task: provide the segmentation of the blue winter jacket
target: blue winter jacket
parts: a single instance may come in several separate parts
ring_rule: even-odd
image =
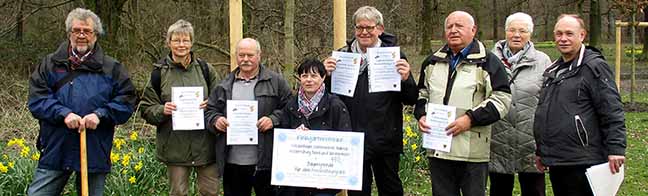
[[[87,143],[88,169],[89,173],[104,172],[109,172],[111,167],[110,154],[112,146],[115,125],[125,123],[133,113],[135,100],[135,89],[124,66],[111,57],[104,55],[103,51],[99,45],[95,45],[95,52],[75,70],[81,72],[78,76],[63,85],[57,91],[53,88],[57,82],[72,72],[68,54],[69,42],[66,41],[60,45],[56,52],[46,56],[30,77],[30,84],[28,106],[33,116],[39,120],[40,129],[37,143],[37,147],[41,154],[38,166],[39,168],[55,170],[80,170],[80,153],[79,147],[80,135],[76,129],[68,129],[64,122],[64,118],[70,113],[74,113],[82,117],[88,114],[95,113],[100,118],[100,122],[96,130],[87,129]]]

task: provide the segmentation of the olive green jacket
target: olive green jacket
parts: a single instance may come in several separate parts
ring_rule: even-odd
[[[211,87],[207,87],[207,83],[203,76],[202,69],[197,60],[193,59],[189,66],[186,69],[179,64],[175,64],[169,56],[167,56],[154,65],[156,69],[160,69],[160,95],[159,97],[151,84],[151,80],[147,84],[141,102],[140,111],[143,118],[149,123],[157,127],[156,146],[157,156],[158,160],[168,165],[191,166],[197,166],[209,164],[215,162],[215,151],[214,147],[215,135],[206,129],[214,128],[205,123],[206,130],[172,131],[172,121],[171,116],[163,115],[164,105],[165,102],[171,102],[172,91],[172,87],[202,86],[204,90],[203,96],[206,100],[212,88],[218,84],[220,80],[220,76],[212,66],[208,66],[209,70],[209,76]]]

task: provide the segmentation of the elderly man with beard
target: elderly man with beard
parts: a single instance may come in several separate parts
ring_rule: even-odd
[[[41,154],[38,166],[34,173],[32,182],[28,189],[28,195],[60,195],[72,173],[76,173],[76,186],[80,193],[80,160],[79,135],[81,131],[87,131],[88,178],[89,195],[103,195],[105,179],[111,168],[110,155],[116,125],[125,123],[133,113],[135,100],[135,90],[125,66],[105,54],[101,47],[96,42],[99,35],[104,33],[101,22],[97,15],[87,9],[77,8],[70,12],[65,22],[68,40],[62,43],[55,52],[46,56],[31,76],[28,106],[33,116],[39,120],[40,127],[37,147]]]

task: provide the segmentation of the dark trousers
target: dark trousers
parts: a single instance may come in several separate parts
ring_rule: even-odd
[[[459,161],[446,160],[437,158],[428,158],[430,174],[432,185],[432,191],[434,196],[456,196],[460,195],[467,196],[485,196],[486,194],[485,190],[488,170],[488,162],[480,162],[478,163]]]
[[[402,196],[404,193],[402,183],[398,175],[400,158],[400,154],[390,154],[386,155],[376,156],[368,160],[364,160],[363,167],[363,182],[362,191],[348,191],[348,196],[370,196],[372,191],[371,186],[373,182],[372,176],[375,176],[377,189],[378,189],[378,195],[383,196],[385,195],[390,196]]]
[[[225,165],[223,180],[224,194],[226,196],[250,196],[253,187],[256,195],[257,196],[273,196],[274,194],[273,189],[270,183],[271,179],[271,175],[269,170],[256,170],[256,165],[243,165],[229,164],[229,163]]]
[[[551,166],[549,172],[550,178],[552,185],[553,191],[555,196],[593,196],[589,183],[585,174],[587,168],[591,167],[591,165],[578,165],[576,166]]]
[[[520,185],[521,191],[521,196],[545,196],[545,178],[544,173],[527,173],[521,172],[517,174]],[[514,186],[514,182],[515,174],[511,174],[493,173],[489,173],[490,183],[490,195],[497,196],[511,196]]]

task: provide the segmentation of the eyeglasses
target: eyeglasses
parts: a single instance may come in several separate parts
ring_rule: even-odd
[[[71,31],[71,33],[75,35],[75,36],[79,36],[83,34],[83,35],[88,36],[93,36],[94,34],[94,30],[90,29],[83,29],[73,28]]]
[[[369,33],[373,32],[376,27],[376,25],[372,26],[355,26],[354,29],[355,27],[355,32],[360,33],[364,32],[362,31],[365,30],[366,30],[367,33]]]
[[[528,34],[529,32],[528,30],[524,29],[507,29],[506,31],[513,34],[517,33],[524,34]]]
[[[184,44],[182,43],[187,44],[191,44],[191,40],[181,40],[177,39],[179,40],[172,40],[174,39],[170,40],[171,43],[177,45]]]

